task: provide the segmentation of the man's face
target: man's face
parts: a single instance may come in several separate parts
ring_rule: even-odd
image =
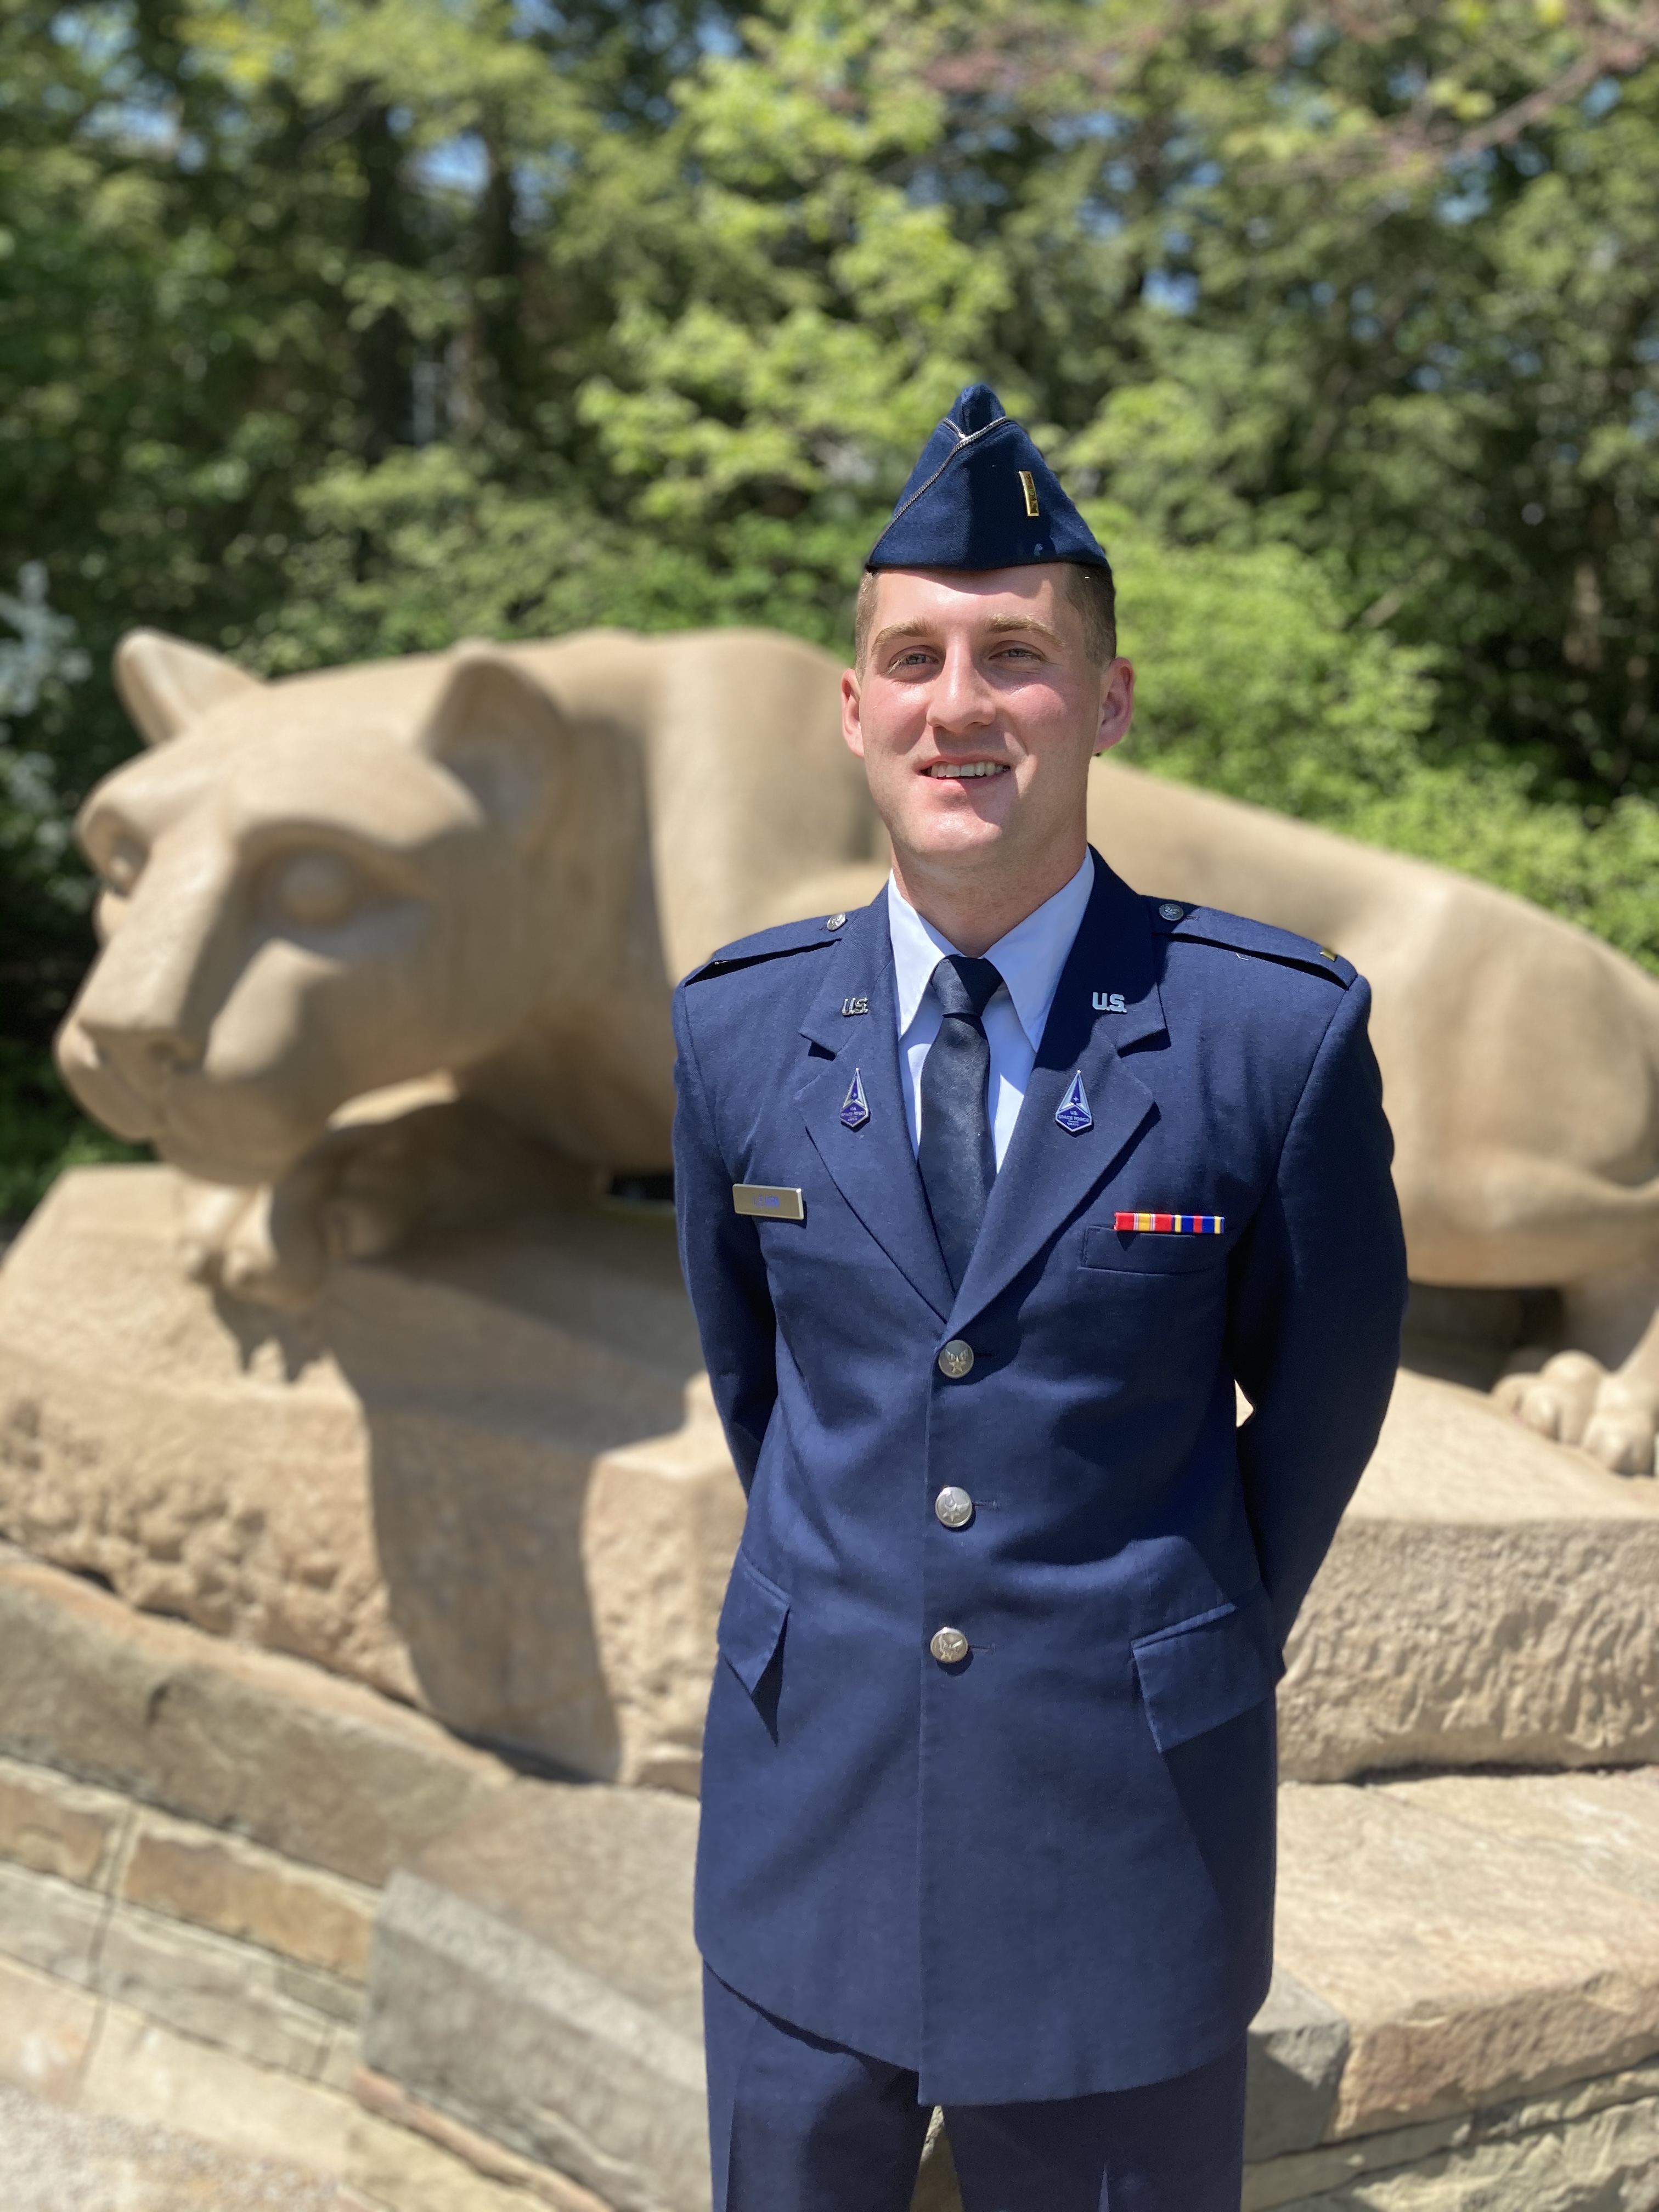
[[[873,799],[891,836],[901,874],[1010,878],[1048,867],[1062,854],[1079,866],[1085,840],[1086,781],[1090,758],[1127,732],[1133,709],[1133,668],[1121,658],[1103,667],[1089,659],[1081,616],[1071,602],[1059,563],[987,572],[881,571],[864,666],[842,677],[843,737],[864,763]]]

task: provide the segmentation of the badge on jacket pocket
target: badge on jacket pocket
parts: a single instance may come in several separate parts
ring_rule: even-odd
[[[736,1213],[765,1218],[802,1222],[805,1218],[804,1196],[800,1188],[738,1183],[732,1186],[733,1207]]]
[[[1115,1212],[1113,1226],[1115,1232],[1165,1235],[1222,1235],[1225,1233],[1225,1218],[1218,1215],[1126,1211]]]

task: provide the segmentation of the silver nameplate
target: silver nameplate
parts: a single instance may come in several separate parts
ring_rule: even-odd
[[[763,1185],[734,1184],[732,1188],[735,1212],[761,1218],[801,1222],[805,1218],[803,1194],[799,1188]]]

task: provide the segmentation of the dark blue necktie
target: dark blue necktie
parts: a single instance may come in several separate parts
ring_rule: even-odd
[[[944,1012],[941,1026],[923,1061],[918,1161],[924,1188],[953,1289],[959,1288],[979,1234],[996,1169],[988,1105],[990,1050],[981,1017],[1003,979],[989,961],[953,954],[940,960],[932,975],[931,987]]]

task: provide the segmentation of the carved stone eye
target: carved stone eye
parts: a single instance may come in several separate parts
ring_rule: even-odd
[[[149,856],[141,842],[131,835],[122,835],[114,840],[102,858],[100,872],[109,890],[119,897],[126,897],[135,887]]]
[[[272,884],[273,905],[284,919],[306,927],[320,927],[338,921],[355,906],[360,893],[359,879],[348,861],[328,851],[314,850],[300,853],[283,862],[275,872]]]

